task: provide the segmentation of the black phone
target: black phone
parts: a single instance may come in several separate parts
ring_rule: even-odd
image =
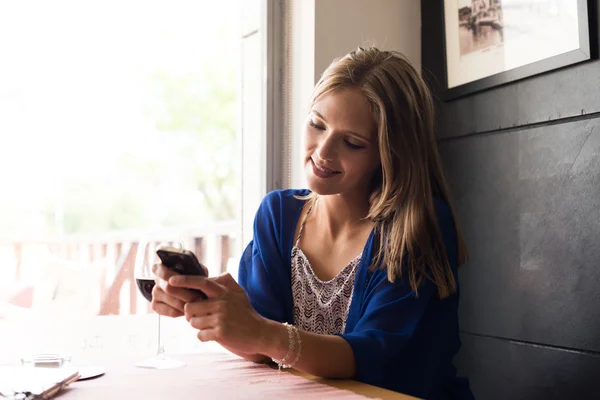
[[[207,276],[206,268],[200,263],[194,253],[188,250],[164,246],[158,248],[156,251],[157,256],[159,257],[163,265],[176,273],[184,275],[194,275]],[[191,289],[201,294],[206,299],[206,295],[202,292],[195,289]]]

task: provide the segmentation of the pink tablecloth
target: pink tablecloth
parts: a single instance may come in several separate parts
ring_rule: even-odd
[[[186,362],[186,367],[167,370],[152,370],[133,367],[133,362],[117,362],[107,366],[105,375],[94,379],[74,383],[60,396],[60,400],[84,399],[88,400],[99,399],[198,399],[300,399],[315,398],[338,399],[366,399],[367,397],[333,387],[285,372],[280,372],[268,366],[251,363],[226,353],[213,352],[193,355],[180,355],[176,357]]]
[[[215,343],[202,343],[197,340],[195,330],[189,327],[185,319],[163,319],[163,341],[170,356],[186,361],[187,367],[170,370],[152,370],[137,368],[133,365],[156,352],[157,315],[147,315],[109,316],[86,318],[76,315],[68,315],[59,320],[54,316],[23,317],[0,321],[0,365],[18,365],[22,355],[60,351],[71,355],[74,366],[99,366],[106,371],[106,375],[93,379],[74,383],[60,396],[59,400],[86,399],[203,399],[305,399],[309,398],[350,399],[381,398],[387,400],[397,399],[408,400],[412,397],[363,384],[355,381],[329,381],[319,382],[285,372],[279,373],[268,366],[255,364],[236,357]]]

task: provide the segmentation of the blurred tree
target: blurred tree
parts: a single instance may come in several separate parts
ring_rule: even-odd
[[[5,175],[12,182],[10,194],[0,197],[0,237],[35,236],[170,226],[195,226],[213,221],[234,220],[240,195],[237,185],[236,141],[237,130],[238,40],[235,26],[227,19],[221,24],[200,24],[207,29],[198,30],[196,17],[190,17],[187,28],[173,25],[182,18],[176,12],[171,19],[156,18],[164,24],[163,29],[150,23],[145,33],[137,35],[120,34],[110,38],[102,37],[108,44],[86,48],[95,56],[86,64],[80,65],[69,59],[70,50],[66,50],[53,69],[48,69],[49,79],[44,76],[30,84],[30,72],[24,70],[13,85],[18,101],[9,93],[5,102],[0,88],[0,127],[20,138],[12,147],[15,157],[4,157]],[[195,53],[186,52],[196,41],[198,36],[210,41]],[[56,71],[64,72],[63,80],[54,79]],[[77,56],[74,61],[88,59]]]
[[[168,226],[192,226],[212,221],[227,221],[235,219],[239,194],[236,188],[235,150],[236,146],[236,81],[234,62],[217,64],[208,62],[202,70],[178,75],[165,70],[156,70],[147,77],[148,95],[144,115],[155,124],[154,131],[145,132],[132,144],[115,147],[116,157],[107,161],[103,169],[103,176],[94,179],[82,178],[69,181],[57,192],[59,197],[47,199],[45,216],[49,234],[87,232]],[[59,219],[62,226],[56,226]]]
[[[190,72],[180,75],[171,74],[163,70],[159,70],[149,76],[160,103],[148,111],[156,116],[156,126],[159,131],[176,136],[180,147],[173,157],[181,157],[176,163],[183,164],[179,174],[188,174],[194,178],[194,186],[202,195],[205,204],[217,220],[231,220],[235,218],[236,203],[235,188],[235,173],[234,157],[236,138],[236,77],[233,63],[225,64],[207,62],[204,71]]]

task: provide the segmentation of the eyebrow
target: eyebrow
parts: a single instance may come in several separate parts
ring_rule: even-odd
[[[370,140],[364,136],[352,131],[348,130],[343,130],[342,132],[349,134],[358,138],[369,143],[371,143],[371,140]],[[324,121],[327,122],[327,121],[322,114],[315,110],[311,110],[311,112]]]

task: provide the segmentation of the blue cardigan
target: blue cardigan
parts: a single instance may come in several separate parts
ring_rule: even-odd
[[[344,333],[340,335],[350,344],[354,354],[356,366],[356,380],[418,397],[430,399],[472,399],[467,379],[457,377],[452,361],[460,346],[458,323],[458,293],[440,301],[434,282],[427,280],[420,286],[418,298],[406,280],[399,280],[394,283],[388,282],[386,269],[369,270],[369,263],[377,250],[375,234],[371,233],[363,252],[363,257],[356,274],[355,287]],[[308,190],[285,190],[271,192],[263,199],[255,218],[253,239],[244,252],[240,262],[238,279],[240,284],[246,291],[255,310],[264,317],[281,322],[293,323],[293,302],[291,284],[291,251],[294,241],[294,233],[304,202],[293,196],[309,194]],[[443,201],[436,199],[436,211],[452,270],[457,280],[457,239],[450,210]]]

